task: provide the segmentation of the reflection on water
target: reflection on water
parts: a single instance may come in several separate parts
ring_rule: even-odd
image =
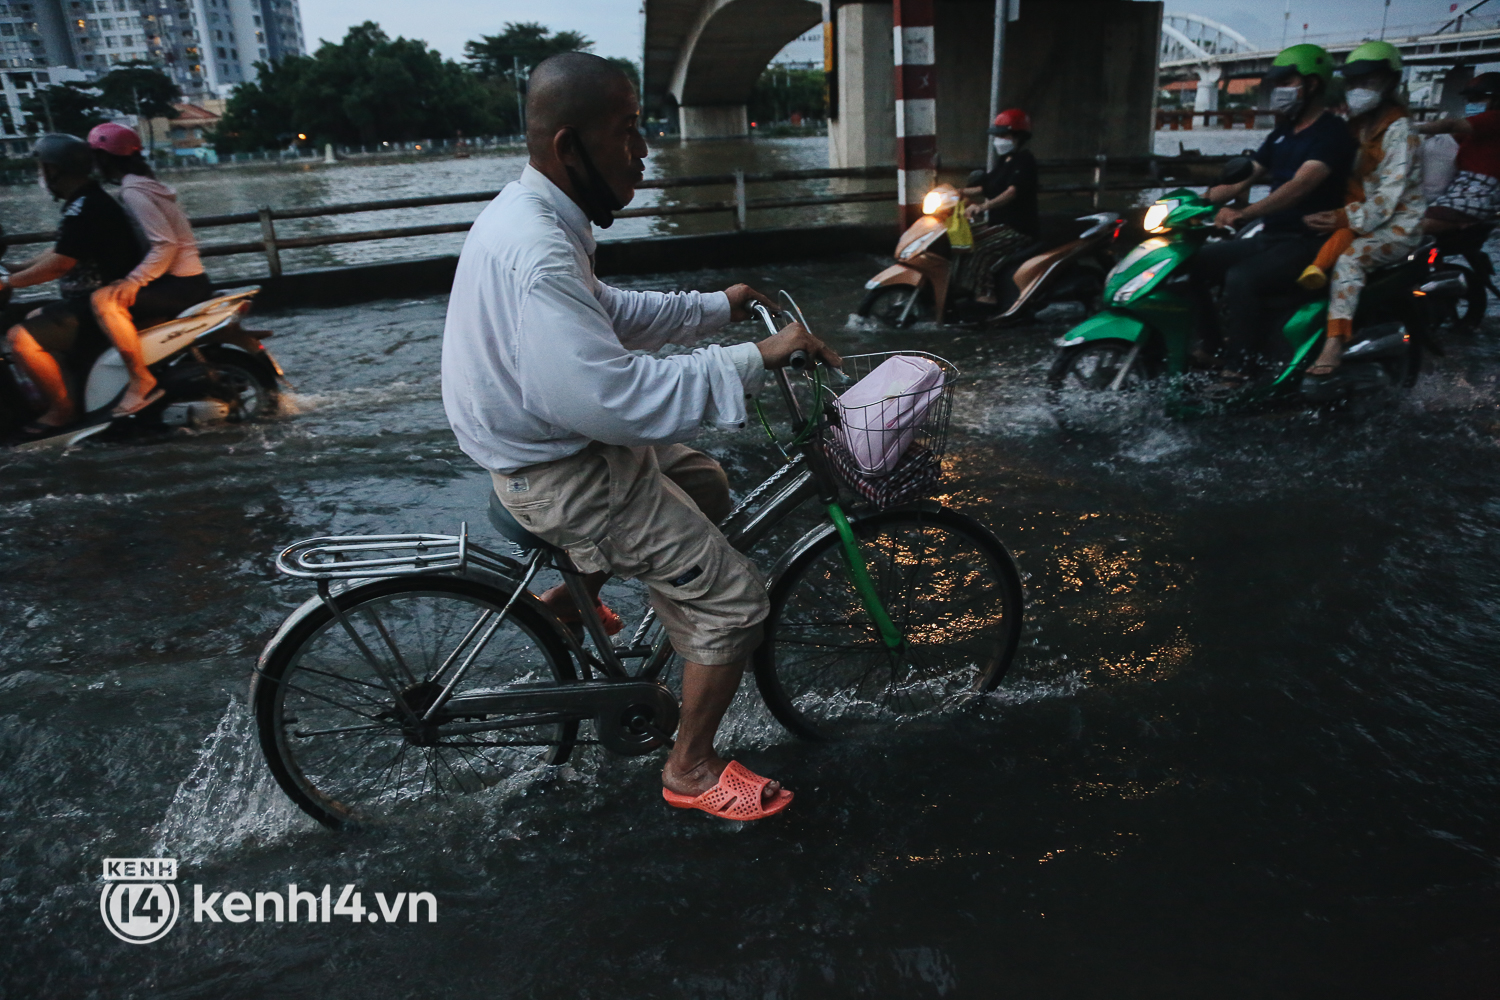
[[[285,208],[497,190],[518,177],[525,164],[524,156],[479,156],[464,159],[326,166],[312,162],[288,169],[234,167],[165,174],[162,179],[177,189],[184,209],[193,217],[253,211],[261,206]],[[648,177],[727,173],[742,167],[747,173],[827,167],[826,137],[710,141],[654,146],[646,162]],[[465,235],[458,233],[282,251],[283,266],[288,270],[457,254]],[[276,232],[281,238],[472,221],[485,205],[476,203],[277,221]],[[0,225],[9,233],[50,230],[57,222],[57,205],[34,184],[0,188]],[[881,203],[753,211],[749,225],[763,227],[892,218],[893,206]],[[732,212],[697,215],[624,219],[600,234],[605,240],[726,230],[733,226]],[[831,181],[750,185],[750,198],[891,189],[892,181]],[[631,204],[635,207],[733,199],[733,186],[642,190]],[[267,271],[263,256],[253,254],[208,258],[206,265],[215,280],[263,277]],[[258,224],[203,229],[196,234],[203,245],[257,241],[261,236]],[[13,262],[35,251],[34,246],[10,251]]]
[[[255,652],[310,588],[275,575],[276,548],[315,533],[457,529],[495,543],[482,514],[489,479],[456,449],[437,391],[441,298],[264,317],[295,387],[295,413],[256,426],[177,434],[157,444],[87,446],[64,458],[0,457],[0,943],[5,996],[338,997],[992,997],[1481,997],[1497,981],[1500,729],[1500,576],[1500,420],[1496,330],[1451,342],[1408,398],[1363,422],[1290,413],[1179,424],[1147,406],[1111,429],[1064,434],[1043,402],[1042,381],[1061,326],[983,333],[844,327],[878,258],[638,279],[638,287],[721,287],[736,279],[790,289],[841,351],[931,350],[971,376],[956,398],[949,503],[991,524],[1027,574],[1028,618],[1018,662],[998,692],[964,708],[816,746],[787,737],[747,685],[732,709],[725,742],[736,757],[797,789],[798,803],[780,820],[740,827],[666,810],[656,790],[660,756],[623,760],[583,747],[563,770],[471,799],[417,834],[330,835],[287,806],[264,773],[243,703]],[[98,923],[98,859],[158,852],[183,859],[182,893],[356,884],[365,892],[432,891],[440,923],[393,926],[180,923],[158,946],[125,948]],[[701,435],[741,489],[771,471],[769,445],[752,430]]]

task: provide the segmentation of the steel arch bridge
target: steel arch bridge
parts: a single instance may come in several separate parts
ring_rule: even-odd
[[[1243,35],[1218,21],[1192,13],[1168,12],[1163,15],[1159,65],[1191,63],[1191,71],[1197,76],[1199,84],[1195,100],[1195,111],[1216,110],[1218,93],[1218,83],[1223,73],[1217,61],[1222,57],[1255,51],[1256,47]]]

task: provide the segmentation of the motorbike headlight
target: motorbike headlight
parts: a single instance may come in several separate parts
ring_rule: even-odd
[[[1133,277],[1117,290],[1112,299],[1113,303],[1118,304],[1126,303],[1138,292],[1152,281],[1157,275],[1159,268],[1151,268]]]
[[[934,190],[927,193],[922,204],[922,212],[926,215],[933,215],[943,207],[944,198],[943,193],[937,190]]]
[[[1154,233],[1165,231],[1164,221],[1177,206],[1178,202],[1173,200],[1154,203],[1147,211],[1143,220],[1143,227],[1147,232]]]

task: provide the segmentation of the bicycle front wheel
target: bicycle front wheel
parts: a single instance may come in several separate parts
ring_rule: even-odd
[[[930,510],[889,510],[852,523],[873,582],[890,617],[905,639],[905,647],[892,651],[885,646],[847,572],[838,535],[830,531],[793,560],[772,584],[764,639],[755,656],[756,681],[772,714],[794,734],[816,740],[835,738],[864,724],[894,722],[940,712],[998,684],[1014,658],[1021,631],[1023,599],[1018,569],[1001,542],[977,520],[947,509]]]
[[[380,580],[333,596],[339,616],[322,603],[278,639],[263,660],[252,701],[262,750],[278,784],[299,807],[326,825],[378,823],[493,786],[565,759],[576,737],[578,722],[547,719],[511,727],[505,719],[449,718],[425,726],[412,719],[432,705],[451,678],[468,662],[455,696],[577,680],[568,652],[541,616],[519,601],[495,624],[510,595],[473,581],[437,576]]]

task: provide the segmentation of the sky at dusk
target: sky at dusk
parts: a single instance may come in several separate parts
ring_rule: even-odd
[[[302,12],[310,50],[318,39],[338,40],[350,26],[365,20],[377,20],[389,34],[423,39],[447,56],[461,59],[465,40],[499,32],[506,21],[538,21],[556,30],[580,30],[595,41],[597,54],[640,59],[641,6],[639,0],[551,0],[543,5],[531,0],[421,0],[302,0]],[[1379,29],[1385,0],[1291,0],[1288,42],[1300,41],[1304,22],[1311,37],[1323,34],[1346,36]],[[1282,39],[1286,0],[1169,0],[1167,10],[1197,13],[1224,22],[1258,44],[1277,47]],[[1390,27],[1421,26],[1429,29],[1450,16],[1450,0],[1390,0],[1389,21]],[[1476,11],[1492,24],[1500,14],[1500,0],[1493,0]],[[1460,5],[1461,10],[1473,5],[1471,0]],[[1020,0],[1025,5],[1045,0]]]

